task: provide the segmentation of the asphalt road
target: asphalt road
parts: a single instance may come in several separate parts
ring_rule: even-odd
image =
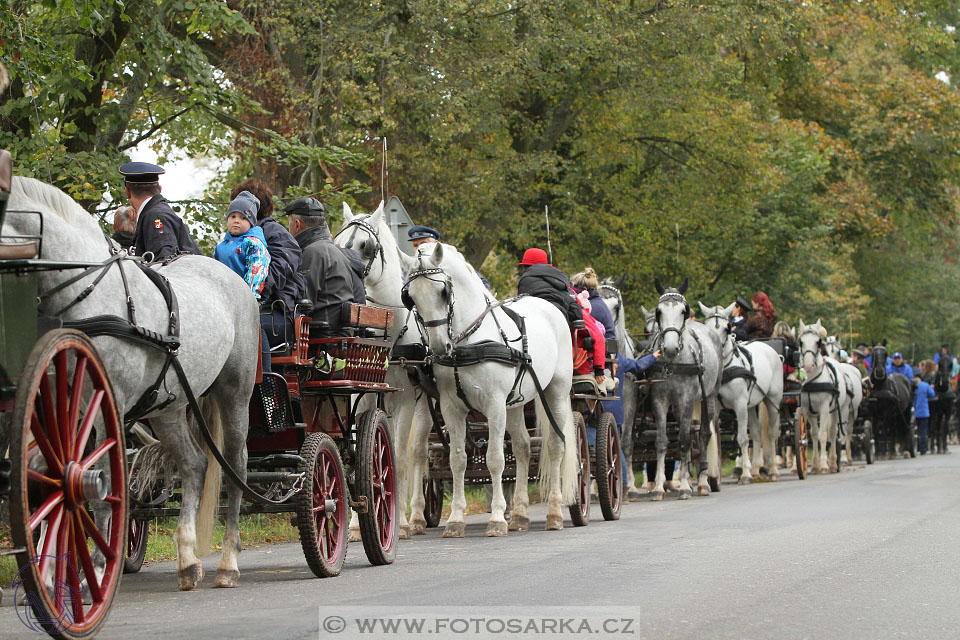
[[[496,540],[483,537],[486,516],[470,518],[466,539],[442,540],[439,529],[402,544],[396,565],[377,568],[368,566],[360,544],[352,545],[341,577],[323,580],[311,578],[296,543],[250,550],[241,555],[241,586],[233,590],[211,589],[217,558],[206,558],[207,578],[196,592],[178,593],[173,563],[147,565],[139,575],[126,576],[101,639],[163,638],[167,639],[228,638],[311,639],[356,636],[321,632],[319,607],[327,613],[361,605],[429,606],[441,612],[471,611],[510,612],[562,611],[572,616],[592,614],[632,618],[624,638],[676,638],[960,638],[960,453],[850,467],[839,474],[744,486],[724,484],[721,493],[680,503],[672,493],[661,504],[646,501],[627,504],[619,522],[603,522],[596,504],[589,527],[543,532],[544,508],[534,508],[532,530]],[[8,599],[0,610],[0,639],[39,637],[22,627]]]

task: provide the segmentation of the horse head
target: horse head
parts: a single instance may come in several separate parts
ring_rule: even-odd
[[[620,288],[626,276],[621,276],[617,281],[613,282],[608,278],[601,282],[598,291],[603,301],[610,310],[613,317],[617,338],[620,343],[622,352],[630,357],[634,357],[636,345],[632,337],[627,330],[626,325],[623,298]]]
[[[883,342],[875,345],[872,349],[872,357],[870,371],[870,382],[876,386],[881,386],[885,381],[887,376],[886,367],[887,354],[886,339]]]
[[[682,339],[684,334],[686,321],[690,316],[690,309],[684,294],[688,284],[686,277],[682,284],[675,288],[664,288],[658,279],[655,279],[655,286],[661,294],[655,312],[663,353],[667,359],[673,359],[679,354],[683,347]]]
[[[797,340],[801,354],[801,363],[804,370],[809,374],[816,368],[821,367],[823,360],[822,352],[824,344],[824,340],[821,333],[822,329],[821,321],[818,319],[817,323],[812,325],[805,325],[801,318],[799,325],[799,331],[797,336]]]
[[[826,355],[834,359],[839,359],[841,348],[837,335],[832,335],[827,337],[824,346]]]
[[[396,242],[384,218],[383,201],[372,214],[363,214],[355,215],[347,203],[343,203],[344,224],[334,237],[334,243],[339,247],[356,251],[365,264],[363,279],[366,286],[376,285],[392,275],[394,280],[399,278],[399,263],[395,262],[396,250]]]
[[[731,332],[730,319],[734,306],[734,302],[725,308],[721,306],[708,306],[698,301],[700,309],[704,316],[703,324],[716,333],[720,338],[723,344],[723,357],[729,356],[733,349],[735,338]]]

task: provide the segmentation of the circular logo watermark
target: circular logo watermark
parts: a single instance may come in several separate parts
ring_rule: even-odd
[[[16,612],[19,619],[28,629],[40,633],[59,633],[69,628],[74,623],[74,610],[83,608],[82,588],[70,586],[82,584],[79,574],[69,559],[69,553],[58,557],[52,556],[36,556],[31,563],[22,567],[11,585],[14,591],[13,597],[16,604]],[[46,590],[52,596],[49,600],[29,589],[24,581],[24,573],[35,567],[39,568],[40,562],[47,558],[54,566],[62,561],[66,566],[65,580],[59,580],[54,577],[47,577]],[[51,599],[54,604],[53,611],[48,610],[47,603]]]

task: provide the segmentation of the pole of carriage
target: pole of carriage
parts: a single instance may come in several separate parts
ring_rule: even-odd
[[[548,257],[550,264],[553,264],[551,243],[550,240],[549,210],[548,205],[545,205],[546,232],[547,236]]]

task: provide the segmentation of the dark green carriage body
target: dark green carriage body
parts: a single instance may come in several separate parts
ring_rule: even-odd
[[[0,260],[0,401],[11,397],[15,394],[16,382],[22,371],[28,356],[37,340],[37,276],[35,272],[25,272],[4,271],[4,261]]]

